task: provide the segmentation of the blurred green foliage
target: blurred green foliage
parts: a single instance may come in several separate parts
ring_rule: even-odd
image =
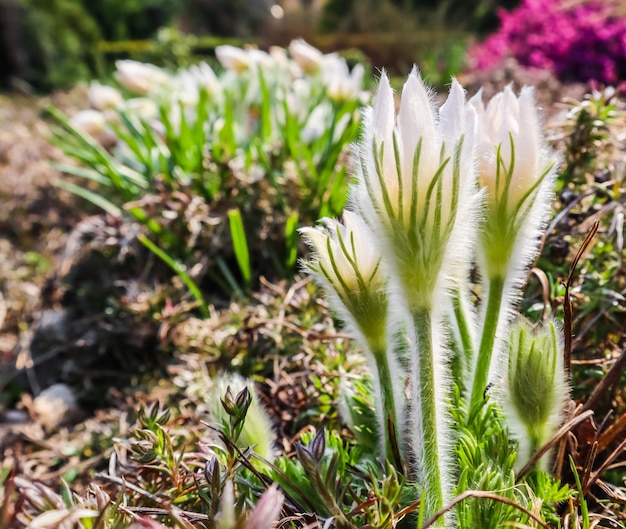
[[[258,35],[264,23],[269,18],[269,5],[276,3],[257,0],[185,0],[181,14],[186,29],[195,34],[208,34],[226,37],[230,36],[251,37]]]
[[[466,30],[483,33],[493,30],[498,24],[497,12],[498,8],[513,9],[520,1],[518,0],[357,0],[328,0],[325,4],[319,27],[322,32],[343,31],[371,31],[373,27],[380,30],[389,22],[389,16],[396,18],[397,28],[401,28],[409,23],[415,28],[427,28],[434,23],[439,26],[461,27]],[[364,19],[362,13],[369,14]]]
[[[179,11],[180,2],[173,2],[169,0],[76,0],[93,19],[97,20],[103,40],[114,41],[128,39],[147,39],[152,37],[157,29],[169,24],[175,14]]]
[[[10,79],[15,77],[39,89],[48,89],[55,86],[66,86],[98,73],[102,65],[97,46],[101,35],[98,25],[85,11],[81,3],[75,0],[4,0],[0,5],[0,33],[4,37],[0,43],[0,85],[9,83]]]
[[[214,46],[207,50],[201,43],[203,35],[213,39],[240,38],[262,45],[283,44],[304,32],[312,42],[326,51],[355,48],[366,54],[374,66],[405,73],[415,61],[433,84],[459,72],[464,63],[465,43],[469,33],[486,33],[497,25],[497,8],[513,8],[520,0],[328,0],[319,14],[311,13],[303,24],[279,23],[270,16],[269,3],[259,0],[102,0],[1,0],[0,5],[0,88],[15,86],[43,91],[72,86],[79,81],[102,76],[109,71],[114,59],[131,57],[173,68],[186,66],[199,54],[212,54]],[[113,54],[109,48],[123,42],[124,47]],[[301,1],[302,14],[310,2]],[[311,35],[317,30],[323,33],[321,39]]]
[[[104,60],[100,46],[101,40],[112,41],[123,39],[150,39],[159,28],[169,23],[182,4],[165,0],[100,0],[96,2],[88,0],[1,0],[0,5],[0,87],[17,86],[38,90],[70,87],[79,81],[101,76],[104,72]]]
[[[327,49],[339,47],[348,40],[351,46],[359,48],[367,55],[374,66],[386,68],[390,73],[407,72],[415,62],[430,83],[437,87],[443,87],[450,77],[459,74],[464,67],[468,39],[471,34],[483,34],[496,28],[498,22],[497,13],[498,8],[510,9],[515,6],[520,0],[328,0],[325,4],[319,20],[318,30],[329,39]]]

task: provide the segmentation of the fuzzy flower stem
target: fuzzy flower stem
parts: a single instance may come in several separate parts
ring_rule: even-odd
[[[463,306],[462,297],[463,293],[459,287],[454,293],[452,300],[454,314],[459,335],[461,340],[463,363],[466,369],[470,369],[473,364],[475,351],[470,331],[470,325],[466,307]]]
[[[537,432],[530,428],[527,428],[530,445],[529,443],[529,457],[536,453],[540,449],[542,445],[541,439],[541,435]],[[545,457],[541,459],[544,462],[548,460]],[[541,470],[545,470],[543,467]],[[542,466],[540,462],[540,467]]]
[[[482,331],[477,360],[474,373],[469,410],[473,410],[484,398],[484,394],[487,387],[491,363],[501,311],[505,281],[503,277],[495,276],[489,279],[487,299]]]
[[[372,355],[374,359],[380,387],[378,389],[377,402],[383,403],[381,407],[382,411],[379,418],[380,422],[379,427],[383,446],[381,453],[400,470],[402,469],[402,462],[400,458],[398,443],[399,445],[398,427],[399,423],[398,410],[399,403],[396,402],[394,390],[394,382],[392,379],[392,370],[389,362],[388,353],[384,348],[372,349]]]
[[[419,401],[415,407],[420,416],[414,423],[414,427],[421,427],[421,437],[423,441],[420,447],[419,460],[421,478],[425,491],[426,517],[430,516],[441,509],[444,504],[444,496],[442,484],[441,453],[441,447],[438,441],[438,414],[435,388],[438,382],[435,378],[434,361],[432,309],[428,308],[413,309],[411,313],[416,334],[417,348],[419,357],[416,377],[414,381],[417,397]],[[446,522],[441,517],[439,522],[443,528]]]

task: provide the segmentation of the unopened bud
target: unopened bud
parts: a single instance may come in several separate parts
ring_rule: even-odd
[[[558,337],[556,324],[551,321],[535,331],[527,321],[520,319],[513,327],[510,334],[510,344],[505,412],[508,416],[511,428],[520,441],[520,463],[522,464],[554,434],[559,424],[564,403],[568,393],[565,378],[562,346]]]

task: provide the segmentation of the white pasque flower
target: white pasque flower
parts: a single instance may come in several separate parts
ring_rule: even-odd
[[[102,112],[91,109],[86,109],[80,111],[71,117],[69,124],[81,132],[87,134],[103,145],[108,146],[115,144],[117,140],[117,136],[109,126],[106,116]]]
[[[154,90],[170,84],[172,78],[164,70],[154,65],[132,60],[120,60],[116,62],[116,71],[115,76],[120,84],[129,90],[141,95],[146,95]]]
[[[316,252],[317,261],[313,266],[316,270],[321,272],[326,279],[337,290],[353,291],[359,289],[359,276],[368,277],[368,284],[380,277],[379,266],[380,256],[370,241],[371,234],[361,218],[353,212],[346,210],[343,214],[343,224],[335,219],[326,218],[321,220],[324,227],[313,228],[307,227],[300,229],[300,233],[304,234],[310,244]]]
[[[147,121],[157,118],[159,115],[159,107],[155,101],[147,97],[139,97],[126,100],[126,110],[132,115]]]
[[[324,56],[321,67],[322,71],[322,76],[329,99],[336,101],[343,101],[361,98],[363,89],[363,81],[365,70],[363,64],[356,64],[351,72],[345,59],[336,54],[329,54]]]
[[[209,64],[202,62],[191,66],[186,70],[182,70],[178,75],[179,83],[182,85],[190,85],[196,90],[205,89],[209,95],[214,98],[221,95],[222,87],[219,79]]]
[[[322,52],[302,39],[296,39],[291,41],[289,48],[289,52],[292,58],[300,67],[305,73],[310,74],[316,73],[321,67],[324,55]]]
[[[119,91],[114,87],[103,85],[97,82],[94,82],[90,84],[88,92],[88,98],[91,105],[94,109],[102,111],[109,109],[116,109],[122,107],[124,100]]]
[[[323,227],[312,228],[306,227],[299,230],[315,253],[312,260],[305,264],[329,293],[336,309],[343,313],[344,321],[355,324],[356,330],[369,342],[373,336],[377,340],[385,340],[385,330],[387,303],[386,287],[387,279],[380,267],[381,256],[372,242],[372,234],[362,219],[356,213],[346,210],[343,213],[343,224],[333,219],[322,219]],[[364,299],[369,299],[372,303],[364,303]]]
[[[475,221],[476,190],[474,161],[476,129],[476,110],[465,103],[464,89],[453,79],[448,98],[437,112],[415,67],[403,88],[397,121],[394,96],[387,77],[383,72],[372,108],[365,110],[362,142],[359,147],[357,170],[358,182],[353,192],[353,198],[362,215],[377,234],[391,260],[395,274],[408,299],[410,306],[429,306],[443,266],[452,240],[463,246],[471,237]]]
[[[242,73],[248,70],[252,64],[252,60],[249,54],[243,49],[229,45],[223,45],[216,47],[215,52],[217,59],[225,69],[238,73]]]
[[[481,247],[488,275],[506,277],[509,266],[525,263],[535,255],[537,233],[550,207],[551,190],[559,157],[548,148],[543,137],[537,108],[532,87],[524,87],[517,98],[510,85],[496,95],[484,106],[481,91],[469,101],[479,115],[478,153],[479,183],[486,189],[484,230],[481,239]]]
[[[380,456],[397,461],[399,456],[395,448],[403,443],[403,396],[404,378],[394,351],[388,324],[388,310],[387,277],[381,268],[381,256],[373,244],[372,234],[363,220],[355,213],[344,209],[343,223],[330,219],[322,219],[325,228],[301,228],[300,232],[315,251],[314,258],[305,265],[327,291],[332,306],[337,311],[359,342],[368,361],[373,380],[375,400],[375,407],[378,425]]]
[[[277,64],[273,56],[267,52],[263,50],[256,48],[252,47],[246,50],[252,64],[263,71],[267,70],[271,70],[276,68]]]
[[[542,138],[537,110],[532,87],[525,86],[517,98],[510,85],[491,99],[486,107],[482,100],[482,91],[475,95],[469,102],[476,108],[480,118],[480,131],[478,139],[479,167],[479,183],[487,188],[487,200],[491,202],[505,201],[509,208],[514,208],[529,190],[535,186],[548,165],[552,164],[550,155],[542,144]],[[510,171],[510,183],[505,182]]]

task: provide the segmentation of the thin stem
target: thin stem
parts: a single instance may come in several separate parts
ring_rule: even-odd
[[[500,318],[504,287],[504,277],[496,276],[489,279],[488,294],[477,361],[474,373],[469,410],[473,410],[478,404],[484,400],[484,396],[487,386],[493,352],[496,338],[496,334]]]
[[[372,351],[378,375],[379,387],[377,389],[380,393],[377,397],[376,401],[382,403],[381,413],[378,414],[380,424],[378,425],[381,436],[383,452],[388,460],[394,464],[398,470],[402,470],[402,463],[399,450],[399,443],[398,428],[400,423],[398,415],[399,409],[394,390],[394,381],[392,379],[392,369],[390,364],[392,360],[388,355],[394,353],[381,349]],[[395,384],[401,383],[397,379]]]
[[[435,379],[434,361],[432,309],[428,308],[412,309],[412,318],[415,329],[418,360],[418,367],[415,374],[414,387],[414,395],[419,400],[410,407],[417,416],[413,419],[413,426],[417,431],[417,436],[420,441],[417,447],[419,451],[418,455],[420,475],[424,489],[425,512],[427,517],[431,516],[442,508],[444,504],[444,496],[442,484],[442,455],[438,440],[438,431],[443,425],[438,423],[438,418],[442,417],[443,410],[437,410],[437,401],[435,385],[442,382]],[[437,526],[446,526],[443,517]]]
[[[458,331],[461,342],[462,351],[463,371],[467,372],[472,369],[475,354],[473,341],[471,336],[469,319],[470,317],[467,313],[467,307],[464,305],[462,296],[463,294],[460,286],[453,295],[453,308]]]
[[[528,450],[528,454],[522,454],[524,461],[530,460],[530,458],[540,450],[544,444],[543,437],[536,428],[527,428],[527,433],[529,441]],[[547,465],[549,458],[545,454],[535,463],[535,468],[545,471],[547,471]]]

